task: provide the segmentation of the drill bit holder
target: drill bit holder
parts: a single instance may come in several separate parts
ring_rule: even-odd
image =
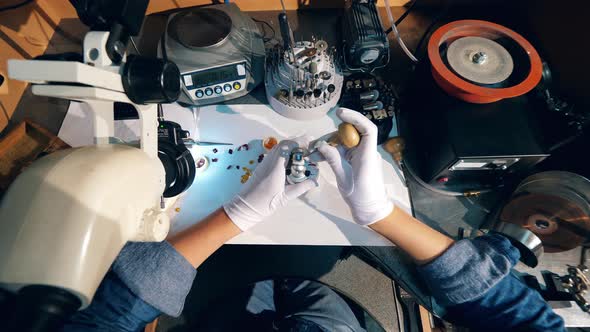
[[[301,41],[294,43],[292,47],[287,43],[282,47],[278,45],[268,52],[267,58],[265,82],[267,98],[271,107],[281,115],[298,120],[314,120],[322,117],[336,105],[340,97],[343,81],[343,76],[337,61],[336,49],[323,40],[312,38],[312,41]]]

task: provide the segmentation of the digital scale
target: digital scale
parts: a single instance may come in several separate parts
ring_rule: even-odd
[[[180,103],[199,106],[217,103],[236,98],[247,94],[263,80],[264,76],[265,48],[263,40],[258,28],[253,20],[247,15],[242,12],[236,4],[230,3],[193,8],[170,15],[164,36],[159,48],[159,55],[176,63],[181,72],[183,93],[179,99]]]

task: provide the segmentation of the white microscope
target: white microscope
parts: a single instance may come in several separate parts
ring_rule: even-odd
[[[85,308],[91,301],[98,286],[126,241],[163,241],[169,231],[169,220],[161,205],[163,198],[176,195],[188,188],[194,178],[194,162],[181,141],[183,132],[178,126],[158,117],[158,104],[175,102],[180,92],[180,74],[176,64],[162,60],[125,54],[129,38],[139,33],[149,0],[107,0],[98,2],[90,0],[71,0],[83,22],[92,28],[84,38],[83,55],[80,61],[64,61],[59,57],[44,56],[42,60],[8,60],[8,73],[11,78],[31,82],[33,94],[73,100],[87,103],[93,111],[95,144],[56,152],[36,161],[17,177],[0,202],[0,288],[16,293],[18,312],[14,328],[24,332],[27,328],[16,324],[36,324],[35,330],[52,330],[57,322],[62,322],[77,310]],[[130,103],[137,111],[141,127],[140,147],[113,143],[110,138],[114,136],[114,102]]]

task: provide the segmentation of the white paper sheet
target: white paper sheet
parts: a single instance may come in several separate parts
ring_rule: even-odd
[[[199,221],[239,192],[242,186],[240,179],[244,173],[243,166],[253,170],[258,163],[258,156],[263,153],[261,139],[271,136],[281,139],[307,135],[319,137],[336,130],[339,120],[332,112],[327,117],[313,121],[296,121],[281,116],[265,105],[223,105],[198,108],[195,118],[191,109],[172,104],[164,106],[164,115],[167,120],[176,121],[196,139],[203,141],[232,143],[236,146],[191,147],[195,159],[202,154],[210,159],[217,158],[218,162],[212,162],[206,171],[197,175],[191,188],[166,207],[173,223],[171,233],[177,232]],[[232,244],[343,245],[392,245],[387,240],[369,229],[355,224],[347,207],[337,190],[334,175],[326,163],[320,163],[320,186],[295,201],[255,227],[231,240]],[[92,119],[86,104],[72,102],[59,134],[62,139],[73,147],[92,144]],[[394,168],[391,156],[379,147],[383,160],[384,179],[388,196],[394,199],[398,207],[410,211],[408,191]],[[115,136],[126,142],[137,141],[140,125],[137,120],[123,120],[115,123]],[[250,150],[238,152],[236,147],[249,142]],[[230,148],[234,150],[234,154],[227,153]],[[218,149],[217,153],[212,152],[214,148]],[[233,169],[226,169],[230,164]],[[235,169],[238,164],[241,170]]]
[[[265,105],[220,105],[200,108],[198,112],[199,140],[204,141],[233,143],[237,146],[194,147],[192,151],[194,156],[205,155],[211,160],[216,157],[218,162],[211,162],[209,167],[204,173],[197,175],[194,184],[177,203],[171,213],[173,221],[172,232],[176,232],[193,224],[216,209],[238,192],[242,186],[240,180],[244,166],[251,168],[256,165],[258,156],[262,151],[261,140],[266,137],[273,136],[281,139],[307,135],[319,137],[336,130],[339,120],[332,112],[327,117],[314,121],[296,121],[281,116]],[[337,190],[334,175],[326,163],[320,163],[320,187],[313,190],[300,199],[294,201],[271,217],[248,231],[231,240],[232,244],[279,244],[304,245],[392,245],[388,241],[369,229],[355,224],[347,207]],[[388,195],[396,201],[398,206],[408,211],[410,207],[408,192],[395,170],[390,155],[380,148],[383,159],[384,179]],[[248,142],[251,150],[237,152],[236,147]],[[231,148],[235,152],[231,155],[227,152]],[[218,152],[213,154],[213,148],[217,148]],[[236,170],[236,165],[241,166],[241,170]],[[230,164],[233,169],[226,169]],[[254,165],[249,164],[252,159]]]

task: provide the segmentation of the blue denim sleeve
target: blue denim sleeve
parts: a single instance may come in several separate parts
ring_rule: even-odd
[[[167,242],[129,242],[122,250],[113,264],[112,269],[131,291],[143,300],[169,316],[179,316],[182,311],[185,299],[191,287],[196,274],[194,267]]]
[[[86,308],[76,313],[63,328],[61,332],[78,332],[121,331],[130,332],[139,330],[159,316],[161,312],[157,309],[139,298],[118,278],[116,274],[111,271],[104,278],[95,295],[90,305]]]
[[[462,240],[457,242],[437,259],[419,268],[420,273],[437,300],[448,307],[445,318],[451,322],[481,331],[523,330],[530,331],[565,331],[564,322],[549,306],[536,291],[529,288],[521,281],[509,273],[520,257],[518,250],[512,246],[508,239],[498,234],[492,234],[469,240]]]
[[[85,309],[76,313],[65,327],[63,331],[138,331],[162,313],[177,317],[182,311],[185,299],[191,287],[197,271],[167,242],[154,243],[130,242],[122,250],[113,264],[110,271],[103,280],[96,293],[91,304]]]

